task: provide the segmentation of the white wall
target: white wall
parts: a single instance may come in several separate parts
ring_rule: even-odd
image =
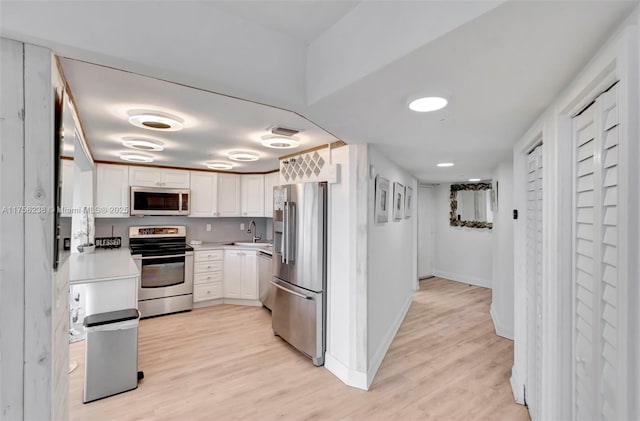
[[[368,381],[370,385],[412,301],[417,285],[417,220],[416,201],[418,189],[416,179],[387,158],[373,146],[369,145],[369,162],[375,172],[389,180],[393,192],[393,183],[398,182],[413,189],[413,213],[411,217],[395,221],[390,207],[389,223],[376,223],[374,216],[375,178],[369,178],[368,219],[368,266],[367,275],[368,308],[367,315]]]
[[[435,241],[434,224],[435,202],[434,198],[435,186],[418,186],[417,212],[418,220],[418,277],[423,278],[433,276],[434,264]]]
[[[333,162],[340,165],[338,182],[329,185],[328,222],[327,329],[327,348],[325,356],[325,368],[331,372],[348,385],[363,389],[368,387],[367,380],[366,327],[367,323],[366,246],[367,224],[366,212],[363,218],[359,217],[358,210],[366,205],[366,200],[359,204],[359,194],[367,195],[366,180],[361,174],[367,165],[367,145],[350,145],[333,150],[332,155]]]
[[[492,250],[493,257],[492,270],[492,295],[491,314],[497,335],[513,340],[514,318],[514,279],[513,222],[512,216],[513,204],[513,162],[509,160],[500,164],[494,172],[493,183],[493,188],[497,190],[498,200],[498,208],[493,215]]]
[[[452,227],[449,223],[450,199],[450,184],[440,184],[435,189],[435,248],[434,275],[448,279],[490,288],[492,284],[492,234],[490,229],[476,229],[461,227]]]

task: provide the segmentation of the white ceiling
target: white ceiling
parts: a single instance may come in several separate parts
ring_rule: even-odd
[[[264,0],[256,2],[200,2],[162,1],[150,8],[148,2],[31,2],[3,1],[0,28],[1,35],[51,47],[58,54],[283,107],[305,115],[348,143],[375,143],[386,155],[425,182],[457,181],[472,177],[491,178],[494,166],[511,155],[513,144],[637,5],[637,1],[427,1],[297,2]],[[405,107],[410,97],[421,94],[448,96],[451,104],[444,110],[429,114],[415,114]],[[107,103],[91,102],[73,88],[79,103],[105,108]],[[444,160],[456,162],[452,169],[435,169],[434,163]],[[89,126],[92,112],[80,104],[82,120]],[[193,104],[183,98],[183,108],[197,114],[192,105],[206,102],[200,98]],[[122,89],[111,86],[99,89],[105,96]],[[137,95],[116,100],[134,102],[144,98]],[[146,101],[157,100],[152,94]]]
[[[361,1],[340,0],[312,0],[294,1],[290,0],[276,1],[269,1],[259,0],[257,1],[219,1],[214,3],[216,7],[229,13],[243,18],[248,21],[268,28],[277,31],[308,44],[334,24]]]
[[[425,182],[465,181],[470,178],[491,179],[495,166],[511,156],[514,143],[580,70],[633,7],[636,2],[533,2],[517,1],[504,4],[465,24],[308,107],[306,114],[349,143],[366,141],[375,144],[388,156]],[[409,98],[416,96],[443,95],[450,101],[446,108],[432,113],[417,113],[407,110]],[[437,162],[455,162],[452,168],[437,168]]]
[[[144,152],[155,157],[153,165],[206,169],[206,161],[222,161],[234,163],[233,172],[263,172],[279,168],[278,157],[338,140],[308,120],[292,112],[252,102],[234,98],[84,62],[62,58],[61,65],[75,99],[91,153],[96,160],[122,162],[119,158],[120,153],[134,151],[122,146],[122,139],[126,137],[143,138],[163,142],[165,150],[158,152]],[[128,123],[129,111],[140,109],[172,114],[184,120],[183,130],[174,132],[161,132],[137,127]],[[281,150],[261,146],[261,136],[270,134],[269,127],[278,126],[301,130],[296,136],[301,144],[296,148]],[[235,150],[250,151],[260,154],[260,160],[255,162],[234,162],[227,158],[227,153]]]

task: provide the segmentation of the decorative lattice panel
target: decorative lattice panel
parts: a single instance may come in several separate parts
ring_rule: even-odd
[[[317,151],[307,153],[281,161],[281,177],[284,181],[289,183],[307,181],[321,177],[327,162],[325,158]]]

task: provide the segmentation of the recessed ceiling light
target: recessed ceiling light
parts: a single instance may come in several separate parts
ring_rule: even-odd
[[[249,161],[256,161],[259,159],[259,155],[255,153],[251,152],[241,151],[233,151],[235,152],[230,152],[228,153],[228,157],[233,160],[238,161],[246,162]]]
[[[161,151],[165,148],[162,143],[158,141],[145,139],[133,138],[123,138],[123,145],[129,148],[138,150],[147,151]]]
[[[126,152],[120,154],[120,159],[131,162],[144,162],[146,163],[153,162],[154,159],[153,156],[146,154],[138,153]]]
[[[419,112],[426,112],[435,111],[444,108],[448,103],[447,99],[440,97],[425,97],[423,98],[419,98],[414,100],[409,103],[409,108],[414,111]]]
[[[442,162],[444,163],[438,163],[437,166],[440,167],[450,167],[454,166],[454,163],[446,162]]]
[[[130,111],[129,121],[132,125],[150,130],[165,131],[180,131],[183,127],[183,120],[175,116],[153,112],[139,111]]]
[[[262,137],[262,145],[270,148],[287,149],[294,148],[299,146],[299,142],[297,138],[274,135],[267,135]]]
[[[478,182],[482,180],[479,178],[471,178],[467,180],[470,182]]]
[[[211,169],[224,170],[230,170],[233,168],[233,164],[224,162],[208,162],[207,161],[206,166]]]

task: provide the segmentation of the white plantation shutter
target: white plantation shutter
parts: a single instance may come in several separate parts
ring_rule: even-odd
[[[620,375],[619,343],[618,238],[619,231],[618,220],[618,126],[617,87],[613,86],[578,116],[574,118],[574,126],[576,151],[574,235],[573,335],[574,371],[574,418],[578,420],[602,419],[607,420],[620,419],[618,396]]]
[[[527,379],[525,387],[525,398],[532,420],[539,419],[540,398],[541,394],[540,384],[541,356],[541,317],[542,249],[542,183],[543,179],[542,164],[542,144],[533,150],[527,157],[527,287],[527,316],[528,324],[527,333],[528,343],[527,348],[528,356]]]

